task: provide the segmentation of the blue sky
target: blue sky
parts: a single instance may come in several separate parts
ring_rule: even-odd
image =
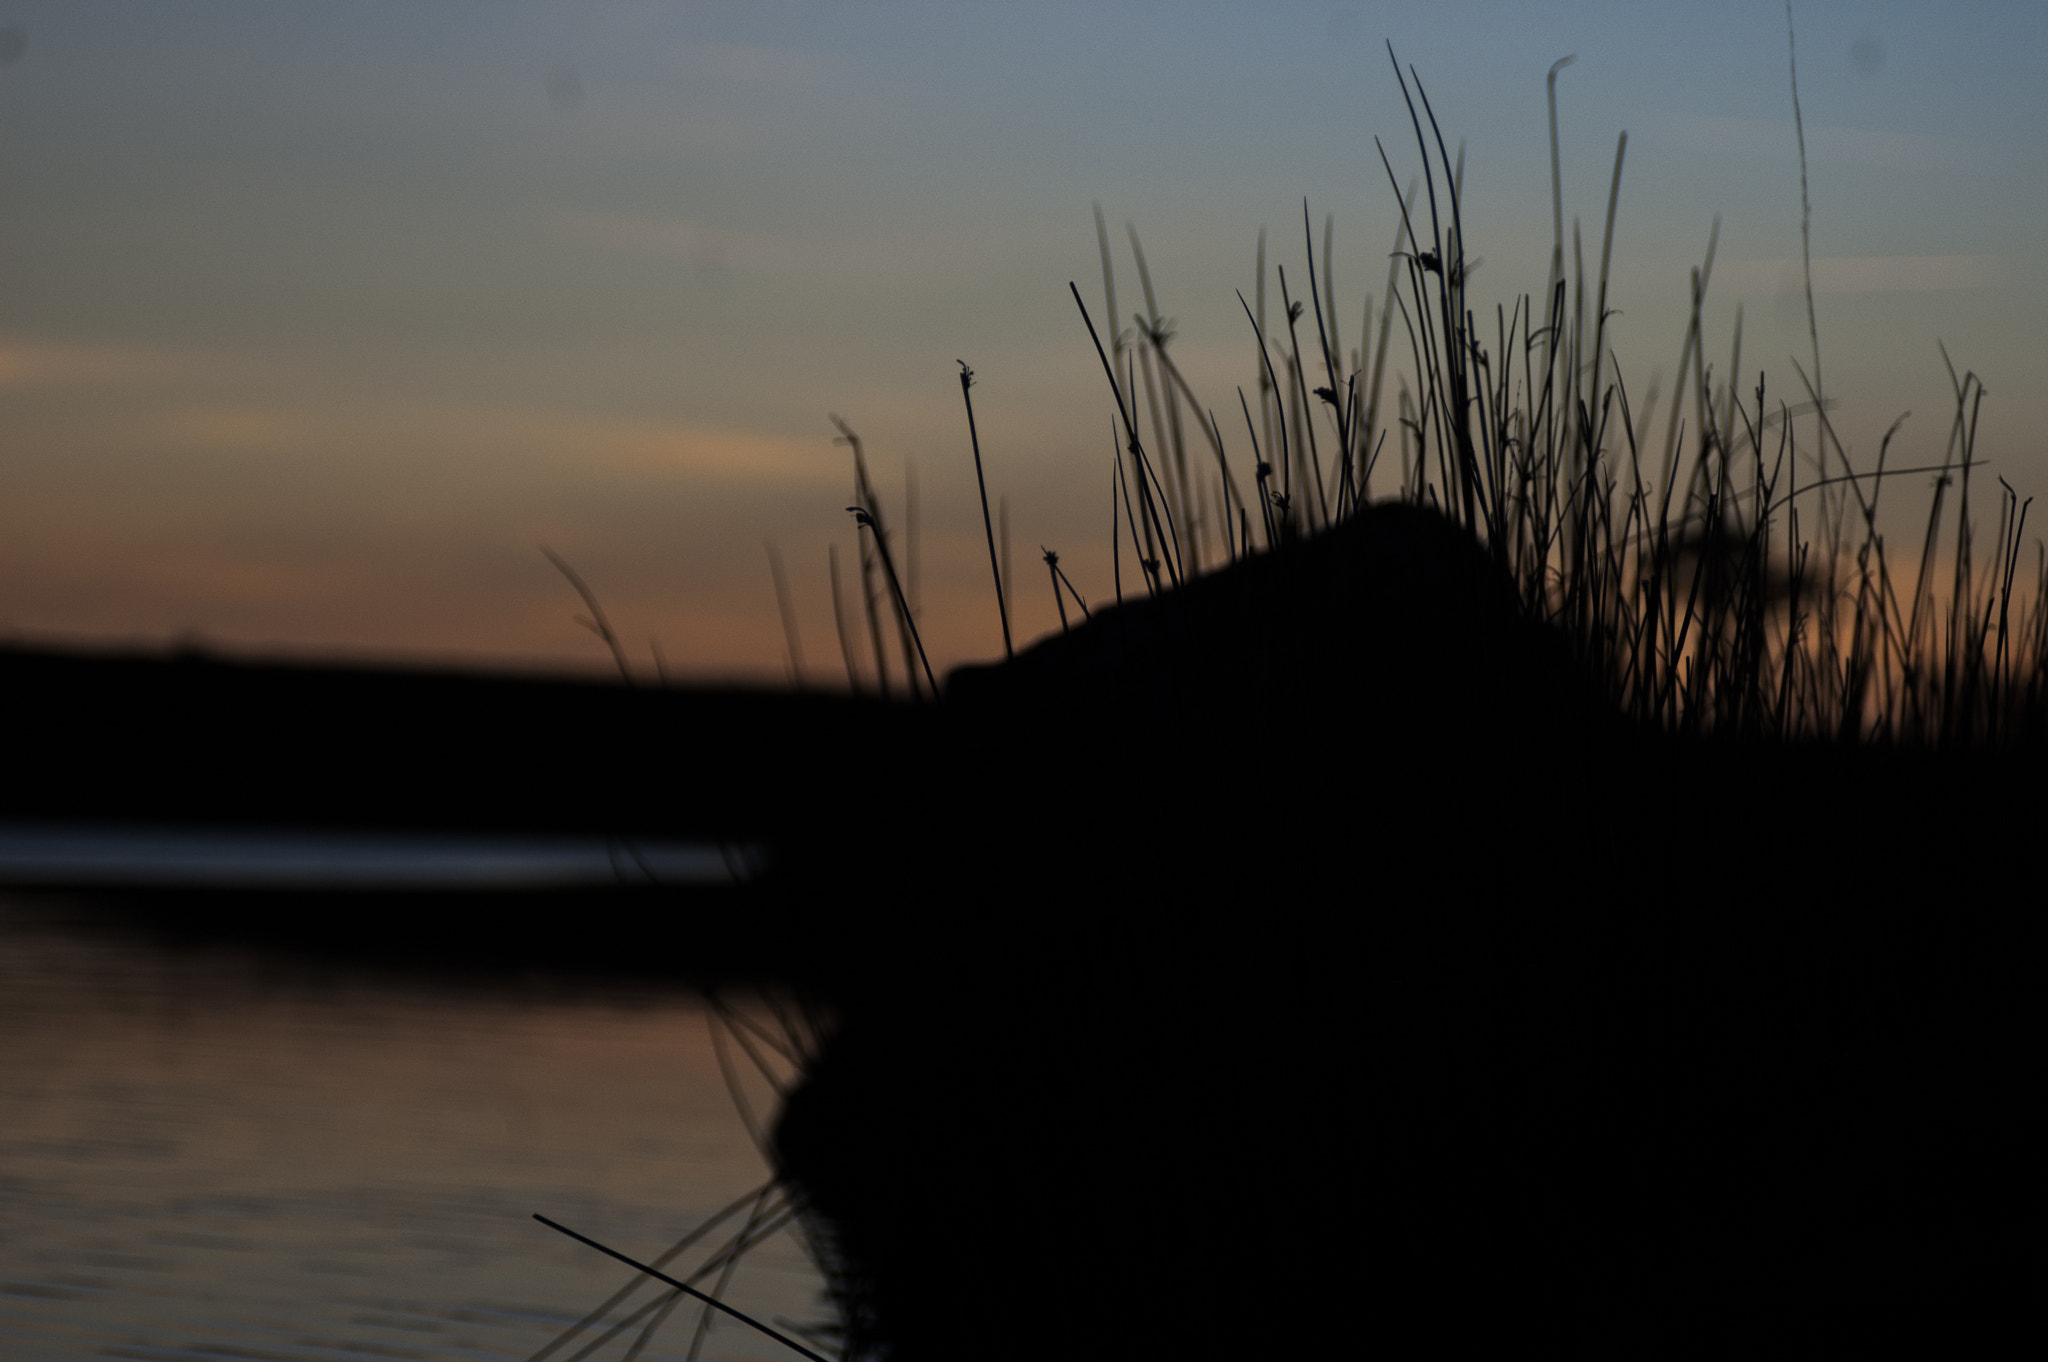
[[[1252,359],[1234,290],[1251,286],[1256,232],[1296,278],[1302,198],[1335,218],[1341,316],[1381,290],[1395,216],[1375,133],[1405,181],[1417,162],[1384,44],[1419,72],[1448,137],[1467,144],[1466,215],[1483,306],[1542,287],[1551,238],[1544,72],[1575,53],[1558,82],[1566,207],[1596,244],[1618,132],[1630,134],[1616,241],[1614,347],[1636,392],[1677,362],[1689,268],[1722,218],[1707,354],[1724,357],[1735,306],[1745,310],[1745,363],[1789,391],[1808,342],[1785,264],[1799,256],[1799,195],[1782,4],[1089,5],[592,3],[0,2],[0,24],[25,40],[0,73],[0,625],[28,637],[159,641],[192,636],[235,648],[587,667],[603,663],[539,544],[576,562],[639,653],[655,637],[673,668],[698,675],[781,676],[785,654],[762,541],[774,539],[788,562],[810,668],[836,675],[825,546],[851,554],[847,463],[827,416],[837,412],[866,436],[884,497],[900,508],[910,465],[920,492],[922,607],[937,662],[999,649],[953,361],[971,362],[992,489],[1009,498],[1024,633],[1057,627],[1035,571],[1038,545],[1056,548],[1085,595],[1107,593],[1107,399],[1065,285],[1100,294],[1091,202],[1100,201],[1118,241],[1122,310],[1137,300],[1122,224],[1138,228],[1190,377],[1221,409]],[[1908,408],[1903,454],[1939,454],[1949,396],[1936,339],[1989,386],[1981,451],[2023,491],[2046,490],[2042,229],[2048,197],[2048,16],[2032,4],[1796,6],[1824,372],[1853,453]]]

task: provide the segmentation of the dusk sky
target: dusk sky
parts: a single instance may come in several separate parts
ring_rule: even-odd
[[[828,544],[851,572],[850,463],[830,413],[866,438],[879,491],[900,526],[908,468],[920,487],[922,616],[936,666],[1001,652],[955,360],[971,364],[991,494],[1008,497],[1019,635],[1058,628],[1038,548],[1051,547],[1090,602],[1109,596],[1110,400],[1067,281],[1101,314],[1094,201],[1110,221],[1123,325],[1142,304],[1123,224],[1137,227],[1184,369],[1221,416],[1252,381],[1253,344],[1234,291],[1252,292],[1257,231],[1298,286],[1304,196],[1317,227],[1335,215],[1337,301],[1353,347],[1366,292],[1381,295],[1398,213],[1373,135],[1405,184],[1419,163],[1385,44],[1418,72],[1449,140],[1466,144],[1466,218],[1478,308],[1543,290],[1552,239],[1544,76],[1558,58],[1565,208],[1596,255],[1617,133],[1629,132],[1615,247],[1612,344],[1633,393],[1670,384],[1684,330],[1688,275],[1721,215],[1705,353],[1725,365],[1735,307],[1743,305],[1745,392],[1761,366],[1788,397],[1810,352],[1798,282],[1800,191],[1782,3],[976,4],[456,0],[0,0],[0,630],[34,642],[204,644],[237,652],[595,669],[607,663],[543,544],[583,573],[648,675],[653,638],[676,674],[781,680],[788,669],[764,540],[787,561],[809,680],[843,684],[827,579]],[[2048,493],[2048,152],[2048,8],[2034,3],[1800,4],[1795,7],[1825,384],[1851,455],[1868,464],[1884,427],[1910,408],[1894,461],[1938,461],[1953,403],[1937,340],[1989,388],[1979,452],[2023,494]]]

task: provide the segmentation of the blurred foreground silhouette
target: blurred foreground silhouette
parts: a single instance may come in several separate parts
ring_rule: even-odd
[[[12,815],[289,825],[684,833],[764,843],[770,873],[712,890],[640,885],[559,895],[139,890],[125,901],[176,932],[462,968],[559,968],[789,986],[828,1022],[776,1133],[782,1171],[828,1243],[852,1356],[1254,1354],[1364,1345],[1443,1355],[1700,1356],[1977,1351],[2043,1334],[2039,1069],[2043,930],[2024,873],[2040,807],[2035,744],[1929,746],[1678,733],[1622,716],[1568,634],[1534,620],[1498,559],[1443,514],[1391,503],[1096,618],[998,665],[956,671],[940,704],[247,667],[197,659],[1,658],[18,704],[58,719],[21,743]]]
[[[941,710],[945,736],[915,784],[854,805],[781,861],[771,889],[806,948],[804,987],[838,1022],[777,1134],[784,1166],[834,1241],[852,1356],[1300,1356],[1342,1349],[1439,1356],[1672,1357],[1977,1354],[2044,1340],[2043,1123],[2032,1094],[2043,1032],[2041,915],[2021,869],[2038,813],[2031,753],[1674,736],[1618,718],[1562,633],[1531,623],[1499,563],[1445,516],[1390,504],[1045,641],[1007,665],[956,671]]]

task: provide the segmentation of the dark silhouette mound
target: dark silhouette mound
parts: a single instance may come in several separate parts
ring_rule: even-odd
[[[1505,574],[1461,530],[1419,507],[1391,506],[1051,639],[1005,665],[956,672],[923,769],[784,855],[773,884],[813,951],[804,982],[837,1024],[776,1134],[784,1169],[830,1233],[855,1352],[899,1358],[1426,1356],[1691,1357],[2007,1352],[2043,1340],[2043,1125],[2030,1100],[2040,1068],[2039,914],[1994,875],[2026,847],[2001,767],[1888,753],[1742,749],[1634,734],[1605,711],[1565,641],[1528,621]]]

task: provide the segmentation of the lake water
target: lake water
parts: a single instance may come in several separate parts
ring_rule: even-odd
[[[645,1260],[769,1177],[722,1068],[706,1002],[684,993],[538,980],[485,984],[361,974],[229,949],[173,949],[40,899],[0,896],[0,1355],[16,1362],[102,1357],[164,1362],[210,1359],[527,1359],[635,1274],[532,1221],[537,1211]],[[792,1229],[769,1236],[738,1263],[723,1296],[756,1318],[813,1327],[829,1317],[818,1278]],[[782,1346],[722,1320],[703,1339],[704,1358],[790,1358]],[[755,1126],[772,1118],[776,1091],[728,1037],[722,1043]],[[685,1358],[699,1317],[694,1305],[669,1314],[642,1358]],[[745,1222],[739,1215],[668,1266],[694,1268]],[[637,1323],[592,1356],[622,1358],[641,1331]],[[569,1359],[594,1333],[553,1355]],[[740,1008],[766,1026],[761,1003]]]
[[[59,884],[76,887],[212,887],[262,889],[558,889],[640,883],[682,886],[731,884],[736,874],[752,870],[760,852],[754,847],[595,836],[527,836],[320,829],[278,829],[0,821],[0,884]]]

